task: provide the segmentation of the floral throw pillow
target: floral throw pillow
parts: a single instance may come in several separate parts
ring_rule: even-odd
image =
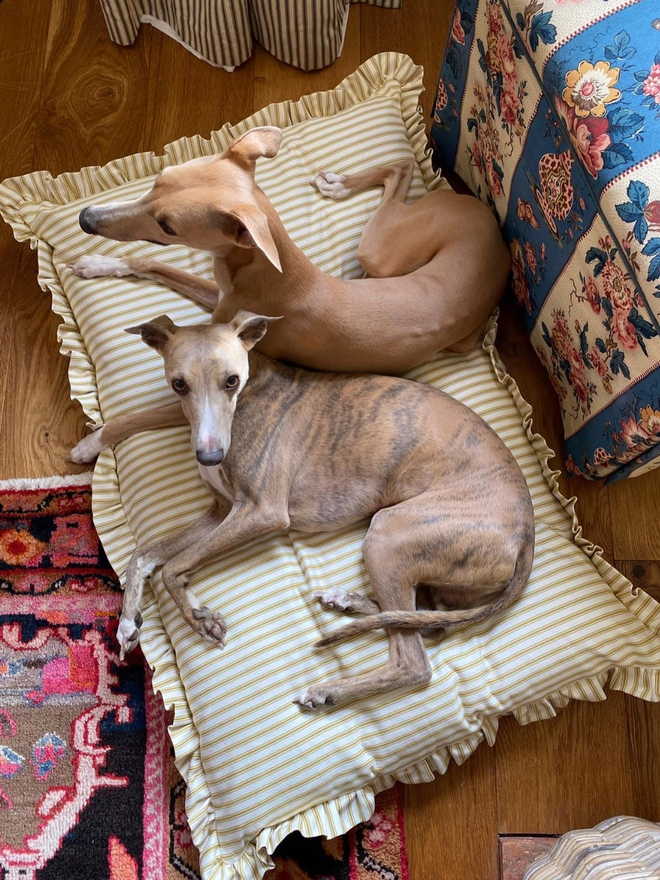
[[[616,479],[660,465],[660,8],[656,0],[608,0],[607,4],[580,0],[458,0],[438,85],[432,136],[437,159],[454,169],[497,214],[511,249],[513,290],[535,350],[547,370],[558,397],[565,429],[566,467],[571,474]]]

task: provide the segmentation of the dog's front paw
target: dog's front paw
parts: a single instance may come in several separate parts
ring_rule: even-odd
[[[88,279],[98,277],[124,277],[133,274],[129,267],[123,260],[116,258],[97,255],[88,255],[80,258],[75,262],[67,265],[79,277]]]
[[[141,619],[141,615],[135,617],[138,619],[129,619],[121,616],[116,637],[120,647],[120,661],[137,646],[139,642]]]
[[[332,686],[321,684],[310,688],[303,694],[294,698],[293,702],[298,704],[305,711],[313,711],[322,707],[330,707],[335,704],[336,698]]]
[[[350,195],[350,191],[345,185],[346,175],[339,175],[332,172],[322,172],[310,181],[311,186],[317,189],[322,196],[336,200],[346,199]]]
[[[72,449],[69,455],[69,460],[74,463],[79,464],[88,463],[94,461],[105,447],[101,437],[102,431],[102,427],[81,439],[77,445]]]
[[[221,615],[206,606],[192,609],[192,616],[195,622],[191,624],[195,630],[201,634],[204,639],[216,645],[221,649],[225,647],[227,627],[226,623]]]

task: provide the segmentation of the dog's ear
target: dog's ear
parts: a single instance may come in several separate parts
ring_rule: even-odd
[[[252,349],[256,343],[260,341],[266,333],[269,322],[281,320],[281,317],[272,317],[257,315],[248,311],[242,310],[235,315],[230,324],[247,350]]]
[[[140,335],[142,339],[146,344],[155,349],[162,354],[167,344],[178,328],[167,315],[162,315],[152,321],[130,328],[126,328],[125,332],[133,334]]]
[[[255,206],[246,204],[237,206],[229,211],[217,209],[212,210],[211,224],[222,231],[223,235],[232,241],[239,247],[247,248],[258,247],[278,271],[282,271],[279,254],[270,230],[267,216]]]
[[[231,144],[222,155],[223,158],[230,158],[252,169],[257,159],[261,157],[271,158],[277,155],[282,139],[282,132],[279,128],[271,126],[253,128]]]

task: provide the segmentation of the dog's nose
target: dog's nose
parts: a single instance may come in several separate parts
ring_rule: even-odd
[[[85,233],[90,234],[95,234],[96,231],[90,220],[87,213],[91,210],[88,206],[82,210],[79,215],[79,224],[81,228]]]
[[[198,449],[196,452],[197,461],[204,466],[210,466],[219,465],[224,460],[225,454],[223,449],[219,448],[214,450],[208,451]]]

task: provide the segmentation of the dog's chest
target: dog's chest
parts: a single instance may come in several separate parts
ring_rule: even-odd
[[[222,468],[217,465],[211,466],[205,466],[198,463],[198,468],[203,481],[215,492],[228,500],[233,501],[233,495],[231,491],[231,487],[223,472]]]

